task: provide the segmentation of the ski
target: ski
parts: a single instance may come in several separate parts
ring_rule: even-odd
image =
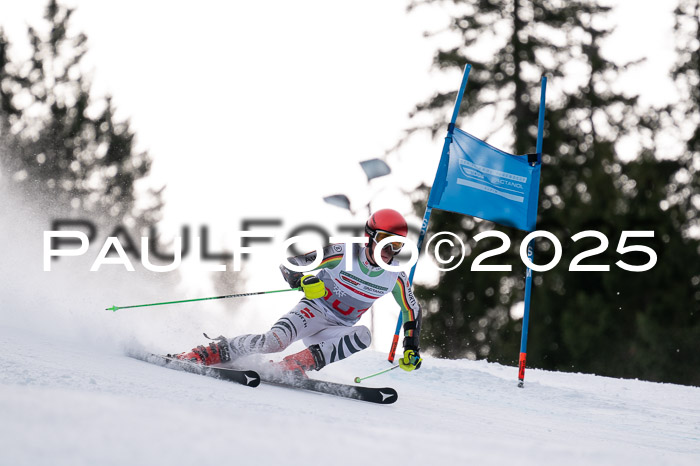
[[[130,354],[131,357],[164,367],[234,382],[251,387],[257,387],[261,381],[267,384],[289,388],[306,390],[351,399],[380,404],[391,404],[397,401],[398,395],[395,389],[388,387],[380,388],[355,386],[346,384],[292,376],[286,376],[278,374],[266,374],[261,378],[257,371],[206,366],[187,361],[180,360],[166,355],[147,353],[145,354]]]
[[[168,368],[211,377],[234,382],[251,387],[257,387],[260,383],[260,376],[257,372],[250,370],[240,370],[200,365],[192,362],[180,360],[172,357],[148,353],[144,355],[130,355],[131,357]]]
[[[262,380],[265,383],[283,387],[307,390],[355,400],[381,404],[391,404],[397,401],[398,395],[395,389],[389,387],[381,388],[355,386],[346,384],[299,377],[287,377],[263,375]]]

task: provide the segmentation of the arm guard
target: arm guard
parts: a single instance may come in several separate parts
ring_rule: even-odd
[[[327,246],[323,250],[323,256],[321,264],[316,270],[322,268],[334,268],[340,261],[344,253],[344,245],[332,244]],[[283,265],[280,265],[280,269],[283,276],[291,288],[299,288],[301,279],[304,275],[310,272],[293,272]],[[317,255],[315,251],[297,256],[289,257],[287,261],[294,265],[301,266],[307,265],[316,260]]]

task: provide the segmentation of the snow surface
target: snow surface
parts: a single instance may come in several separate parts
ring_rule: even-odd
[[[254,389],[227,382],[159,367],[124,356],[124,350],[1,325],[0,344],[4,351],[0,366],[0,465],[99,465],[292,464],[502,464],[700,465],[700,388],[534,370],[528,371],[525,389],[516,388],[516,368],[482,362],[426,358],[423,368],[411,374],[396,370],[363,383],[376,386],[394,386],[400,394],[396,404],[384,406],[266,385]],[[387,366],[384,354],[366,351],[318,372],[318,377],[345,382]]]
[[[44,209],[25,206],[4,194],[0,209],[0,239],[2,263],[0,275],[0,466],[159,465],[253,464],[268,465],[367,465],[468,464],[491,465],[700,465],[700,388],[529,369],[524,390],[516,387],[517,369],[481,361],[425,359],[422,369],[409,374],[399,370],[362,382],[371,386],[394,386],[400,395],[396,404],[384,406],[266,385],[254,389],[219,380],[163,368],[127,357],[126,353],[141,350],[160,352],[185,350],[203,342],[202,330],[213,336],[264,331],[299,298],[289,293],[253,298],[246,302],[214,302],[109,312],[105,307],[209,295],[202,290],[186,292],[179,277],[125,271],[117,266],[95,273],[88,272],[100,243],[83,258],[62,258],[53,263],[51,273],[42,271],[42,232],[51,225]],[[318,373],[318,377],[343,383],[388,367],[384,354],[365,350]]]

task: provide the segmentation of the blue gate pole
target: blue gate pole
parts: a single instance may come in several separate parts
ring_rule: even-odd
[[[527,345],[531,293],[532,279],[532,270],[527,266],[526,271],[525,293],[524,302],[524,312],[522,324],[521,341],[519,360],[518,387],[524,388],[524,379],[526,363]],[[536,150],[538,158],[538,162],[541,162],[543,134],[545,106],[546,82],[546,77],[543,76],[541,82],[541,94],[538,123],[538,130]],[[534,263],[534,240],[531,240],[527,247],[527,256],[531,263]]]
[[[464,71],[462,80],[455,104],[445,140],[440,160],[440,165],[448,163],[449,147],[452,141],[453,132],[465,90],[469,74],[471,69],[471,65],[467,64]],[[419,237],[417,242],[418,256],[419,257],[427,230],[432,210],[432,205],[428,202],[424,215]],[[401,329],[402,323],[402,312],[399,312],[397,323],[390,350],[388,357],[388,361],[393,363]],[[417,265],[417,261],[412,268],[409,277],[409,286],[413,285],[413,279]],[[436,183],[440,170],[438,169],[435,180],[431,189],[435,188]]]

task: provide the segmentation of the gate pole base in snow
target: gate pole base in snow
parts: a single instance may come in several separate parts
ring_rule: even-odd
[[[520,388],[524,388],[524,376],[526,364],[526,353],[521,352],[520,354],[519,363],[519,372],[518,379],[519,377],[518,387]]]

